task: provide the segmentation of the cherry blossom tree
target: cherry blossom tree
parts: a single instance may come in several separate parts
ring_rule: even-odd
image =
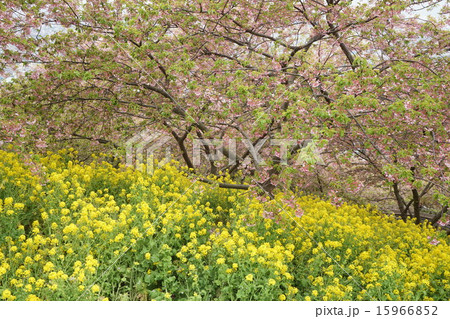
[[[16,76],[1,83],[0,140],[28,147],[46,148],[82,140],[113,148],[120,147],[127,138],[140,131],[149,128],[170,134],[185,165],[204,174],[220,175],[225,171],[251,184],[257,184],[270,194],[277,189],[293,189],[319,193],[338,202],[342,198],[355,201],[394,204],[402,218],[415,217],[419,223],[425,205],[436,210],[435,222],[447,211],[449,203],[450,163],[448,92],[449,59],[448,4],[444,1],[379,0],[369,1],[318,0],[284,1],[239,0],[193,1],[94,0],[90,1],[59,0],[9,0],[0,4],[0,65],[3,78],[15,72]],[[203,142],[201,151],[208,156],[219,151],[223,159],[206,161],[201,168],[194,165],[192,149],[196,139],[224,141],[218,146]],[[416,14],[424,8],[441,11],[428,18]],[[264,165],[259,162],[256,155],[264,159]]]

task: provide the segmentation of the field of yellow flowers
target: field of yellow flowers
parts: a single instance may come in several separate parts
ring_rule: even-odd
[[[292,198],[284,193],[264,202],[247,192],[220,188],[200,182],[172,164],[168,164],[149,175],[129,167],[115,168],[99,159],[87,164],[77,162],[74,150],[63,150],[43,157],[34,155],[26,160],[13,152],[0,151],[0,299],[5,300],[449,300],[450,250],[447,238],[427,225],[418,226],[411,222],[405,223],[384,215],[371,208],[344,204],[339,207],[310,196]]]

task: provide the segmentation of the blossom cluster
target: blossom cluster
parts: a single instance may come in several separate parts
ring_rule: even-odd
[[[278,193],[274,199],[263,201],[247,192],[203,183],[189,176],[188,170],[171,163],[155,170],[152,175],[124,166],[114,167],[98,158],[89,163],[76,161],[76,151],[69,149],[41,156],[32,155],[33,167],[14,152],[0,151],[0,299],[7,300],[449,300],[450,251],[447,239],[428,224],[418,226],[412,221],[403,222],[382,214],[372,207],[362,207],[344,203],[338,207],[315,197]],[[233,183],[226,175],[217,181]]]

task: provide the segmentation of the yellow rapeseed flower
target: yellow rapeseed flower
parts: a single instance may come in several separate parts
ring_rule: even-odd
[[[4,199],[4,206],[11,206],[13,202],[13,198],[12,197],[8,197]]]
[[[91,287],[91,291],[94,293],[98,293],[100,290],[100,289],[99,285],[96,284]]]
[[[10,290],[9,289],[5,289],[2,293],[2,298],[3,300],[12,301],[16,299],[16,297],[12,295]]]
[[[33,294],[31,294],[27,296],[26,301],[40,301],[41,299],[37,296]]]

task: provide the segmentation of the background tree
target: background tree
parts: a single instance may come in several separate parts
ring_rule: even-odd
[[[219,174],[227,168],[232,175],[242,171],[247,182],[258,183],[271,193],[276,188],[291,188],[328,196],[338,202],[340,198],[364,202],[368,200],[388,209],[394,204],[404,220],[408,215],[420,218],[424,204],[445,215],[449,201],[450,159],[448,101],[448,5],[443,1],[373,1],[361,2],[333,0],[306,1],[128,1],[12,0],[0,4],[0,39],[2,54],[0,62],[4,76],[26,66],[24,75],[2,83],[1,104],[2,125],[0,135],[3,141],[44,148],[78,140],[86,140],[109,147],[120,146],[128,137],[146,128],[170,133],[186,165],[204,174]],[[217,149],[224,155],[223,161],[210,161],[202,167],[194,167],[191,150],[194,138],[225,140],[225,144]],[[252,142],[268,165],[259,165],[243,142],[238,142],[237,155],[227,142],[233,139]],[[280,147],[273,147],[279,138],[297,141],[288,145],[289,165],[282,165]],[[415,15],[422,6],[441,11],[426,19]],[[321,153],[320,163],[313,157],[313,144]],[[215,152],[213,145],[203,145],[205,154]],[[238,159],[230,165],[229,158]]]

